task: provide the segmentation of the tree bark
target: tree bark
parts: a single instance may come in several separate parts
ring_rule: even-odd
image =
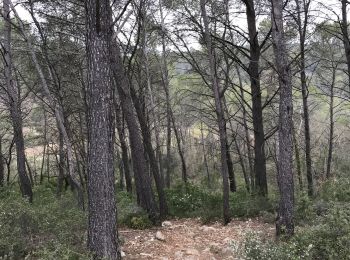
[[[298,143],[296,137],[295,129],[293,126],[293,137],[294,149],[296,164],[299,187],[299,190],[302,191],[303,189],[303,181],[301,168],[301,164],[299,148]]]
[[[132,179],[129,166],[128,149],[127,144],[125,138],[124,119],[123,120],[122,112],[119,107],[120,106],[116,105],[116,125],[122,154],[121,153],[122,159],[122,166],[125,178],[126,188],[127,192],[132,193]]]
[[[249,35],[250,51],[249,76],[250,76],[252,100],[252,111],[255,143],[254,148],[254,163],[255,185],[255,191],[262,196],[267,196],[268,191],[266,175],[266,159],[264,145],[265,147],[265,139],[263,123],[263,114],[260,80],[259,62],[261,53],[260,52],[260,47],[258,39],[258,34],[256,26],[256,17],[254,4],[254,0],[243,0],[246,6],[246,11]]]
[[[329,130],[329,138],[328,143],[329,141],[328,150],[327,163],[326,174],[326,178],[328,179],[332,176],[331,169],[333,153],[333,149],[334,129],[334,88],[336,76],[336,68],[333,67],[332,76],[332,81],[330,87],[330,93],[329,114],[330,112],[329,125],[330,129]]]
[[[158,212],[154,196],[151,185],[151,180],[148,174],[144,150],[138,124],[137,123],[137,119],[134,112],[133,103],[130,92],[129,81],[125,73],[119,46],[116,40],[114,38],[111,50],[110,57],[111,64],[114,78],[115,78],[116,86],[124,115],[128,126],[130,143],[131,153],[137,193],[140,206],[146,210],[150,219],[154,222],[156,222],[158,218]]]
[[[114,144],[113,101],[114,97],[113,93],[113,80],[109,61],[108,63],[111,45],[112,29],[111,30],[112,12],[109,0],[88,0],[86,3],[86,15],[87,35],[86,42],[87,50],[88,72],[87,102],[88,106],[88,198],[88,247],[93,253],[95,259],[121,259],[121,254],[119,249],[117,227],[117,216],[115,192],[114,159]]]
[[[294,233],[294,191],[293,172],[292,165],[293,161],[292,118],[293,111],[292,96],[291,71],[288,62],[286,44],[284,35],[283,20],[283,0],[272,0],[272,28],[273,46],[275,57],[275,66],[278,76],[280,91],[279,116],[279,143],[278,166],[277,180],[280,194],[280,200],[278,209],[278,213],[276,221],[276,235],[279,236],[283,234],[291,237]]]
[[[6,0],[8,1],[15,16],[19,24],[19,28],[28,46],[29,51],[36,70],[39,76],[42,88],[50,106],[54,111],[57,126],[59,131],[62,133],[64,140],[66,146],[67,152],[69,175],[71,179],[74,186],[74,189],[76,192],[77,203],[79,208],[84,209],[84,195],[82,187],[79,182],[79,178],[75,170],[75,164],[73,156],[73,150],[71,142],[69,139],[64,123],[63,112],[61,105],[55,100],[51,94],[47,81],[41,66],[39,62],[33,45],[30,38],[27,34],[22,21],[19,16],[11,0]],[[50,71],[48,71],[51,79],[52,77]],[[32,13],[32,17],[35,21],[35,18]]]
[[[348,29],[347,12],[347,8],[348,0],[341,0],[342,8],[341,6],[342,14],[341,29],[343,38],[343,42],[345,53],[347,64],[348,83],[349,91],[350,89],[350,41]]]
[[[299,36],[300,40],[299,44],[300,50],[300,58],[299,65],[300,73],[301,87],[303,106],[304,127],[305,143],[305,149],[306,171],[308,187],[308,194],[310,197],[313,196],[313,181],[312,170],[311,147],[311,140],[309,116],[308,99],[308,89],[305,68],[306,70],[305,61],[305,45],[306,31],[308,23],[308,4],[304,5],[303,10],[305,17],[302,24],[301,15],[300,0],[295,0],[297,9],[297,20]]]
[[[8,96],[7,100],[11,118],[14,135],[15,145],[16,143],[17,164],[17,168],[22,196],[28,198],[29,202],[32,202],[33,198],[33,194],[30,180],[27,174],[25,161],[26,161],[25,155],[25,151],[23,131],[23,122],[22,117],[20,95],[20,91],[19,87],[15,81],[12,76],[12,63],[11,40],[11,32],[10,9],[10,0],[4,0],[3,5],[3,16],[5,21],[4,28],[4,45],[3,43],[4,51],[4,66],[7,92]]]
[[[2,136],[0,136],[0,187],[3,187],[4,185],[5,170],[4,167],[4,160],[2,150]]]
[[[227,160],[227,141],[226,124],[221,96],[222,94],[220,90],[218,79],[216,73],[216,65],[214,47],[213,49],[209,27],[209,23],[205,5],[205,0],[200,0],[201,15],[203,20],[204,30],[204,35],[205,43],[207,48],[207,52],[209,63],[209,70],[215,102],[215,110],[217,118],[217,122],[219,130],[220,143],[221,163],[221,171],[223,182],[223,215],[224,225],[230,222],[229,195],[228,167]]]

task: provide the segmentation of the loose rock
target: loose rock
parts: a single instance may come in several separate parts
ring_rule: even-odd
[[[155,237],[157,240],[161,241],[165,241],[165,236],[159,231],[157,231]]]
[[[162,227],[171,227],[172,225],[173,224],[169,221],[165,221],[163,222],[162,223]]]

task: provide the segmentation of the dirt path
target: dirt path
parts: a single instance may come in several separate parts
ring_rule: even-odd
[[[219,223],[216,223],[206,226],[201,225],[200,221],[195,219],[182,219],[163,222],[163,227],[149,229],[147,230],[140,230],[120,229],[120,236],[124,243],[121,250],[125,253],[124,259],[145,259],[168,260],[208,260],[235,259],[230,244],[234,241],[241,241],[248,232],[257,231],[263,232],[264,236],[273,237],[274,231],[274,226],[255,219],[246,221],[233,220],[229,225],[225,226]],[[157,231],[160,238],[156,238]]]

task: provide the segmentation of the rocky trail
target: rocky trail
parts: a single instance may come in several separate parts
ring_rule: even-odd
[[[162,227],[157,227],[145,230],[120,229],[120,237],[123,242],[122,251],[123,259],[145,259],[168,260],[207,260],[238,259],[234,254],[232,244],[242,241],[247,233],[252,232],[261,232],[266,238],[274,236],[274,225],[267,224],[258,219],[250,219],[246,221],[238,220],[234,220],[225,227],[220,223],[215,223],[208,225],[202,225],[199,219],[183,219],[177,220],[166,221],[162,223]]]

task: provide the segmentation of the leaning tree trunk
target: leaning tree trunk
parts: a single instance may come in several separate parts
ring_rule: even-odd
[[[260,52],[260,47],[258,39],[258,35],[256,25],[256,17],[254,4],[254,0],[243,0],[246,6],[246,11],[249,35],[250,49],[250,54],[249,73],[251,85],[252,103],[252,111],[255,143],[254,148],[254,163],[255,185],[255,189],[257,193],[263,196],[267,196],[268,188],[267,190],[266,167],[266,159],[264,146],[265,144],[265,139],[263,123],[263,119],[262,96],[260,84],[260,75],[259,62],[261,53]]]
[[[35,49],[31,41],[31,39],[27,34],[22,21],[19,16],[11,0],[7,0],[11,6],[11,8],[18,22],[20,30],[27,44],[33,62],[36,70],[39,76],[42,88],[45,95],[51,108],[53,108],[58,129],[62,133],[64,140],[66,146],[67,152],[69,175],[74,185],[74,188],[76,192],[77,203],[79,208],[84,209],[84,195],[82,187],[79,181],[79,177],[75,170],[75,164],[73,156],[73,150],[72,145],[67,133],[66,128],[64,124],[64,120],[61,105],[55,100],[51,94],[48,83],[45,76],[36,54]],[[49,70],[49,76],[52,76]],[[35,20],[34,16],[31,17]]]
[[[158,212],[154,196],[151,185],[151,180],[148,174],[144,150],[143,148],[142,139],[139,130],[139,126],[134,111],[132,98],[131,97],[128,79],[125,73],[119,46],[116,40],[114,38],[111,50],[110,57],[111,64],[114,78],[117,83],[117,89],[123,112],[128,126],[132,161],[135,179],[137,195],[140,206],[146,210],[150,219],[154,222],[156,222],[158,218]]]
[[[88,78],[87,96],[88,114],[87,126],[88,126],[88,207],[88,247],[97,259],[121,259],[121,256],[118,244],[116,203],[115,191],[114,160],[114,141],[113,104],[113,80],[109,61],[109,51],[111,46],[112,28],[111,30],[112,12],[109,0],[88,0],[86,3],[86,17],[87,33],[86,44],[87,48]]]
[[[292,116],[293,111],[292,96],[291,71],[288,62],[286,44],[284,35],[283,20],[283,0],[272,0],[272,29],[273,43],[275,58],[275,65],[278,76],[280,91],[279,116],[279,144],[277,180],[280,194],[280,200],[278,209],[278,213],[276,221],[276,232],[277,236],[284,234],[290,236],[294,234],[294,198],[293,165],[293,148],[292,131],[293,127]]]
[[[17,168],[22,196],[28,198],[30,202],[32,202],[33,196],[31,184],[30,180],[27,174],[25,160],[26,162],[25,153],[23,130],[23,125],[21,109],[20,93],[19,86],[16,86],[16,83],[12,76],[11,37],[10,5],[9,0],[4,0],[3,5],[3,16],[5,21],[4,30],[4,41],[3,45],[4,51],[4,66],[6,85],[7,92],[8,96],[7,100],[11,118],[16,146],[17,162]]]
[[[216,65],[214,49],[213,49],[209,27],[209,23],[205,5],[205,0],[201,0],[200,3],[202,19],[203,19],[205,44],[207,48],[210,70],[209,68],[212,85],[212,90],[214,94],[216,115],[219,129],[220,144],[221,164],[221,170],[223,182],[223,216],[225,224],[229,223],[231,218],[230,216],[229,203],[229,189],[227,155],[227,140],[226,125],[223,106],[220,89],[215,67]]]

